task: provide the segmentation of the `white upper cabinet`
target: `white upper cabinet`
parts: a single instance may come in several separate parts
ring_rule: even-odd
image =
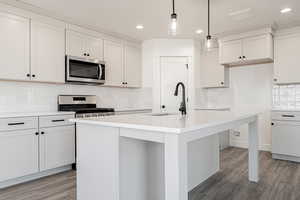
[[[142,63],[141,58],[141,49],[137,47],[133,46],[126,45],[124,48],[125,65],[124,68],[124,82],[126,87],[140,87],[141,85],[141,67]]]
[[[243,40],[243,55],[245,60],[248,61],[267,61],[273,61],[273,36],[270,34],[266,34],[264,35],[253,37],[247,38]]]
[[[219,64],[218,60],[219,56],[219,52],[217,48],[215,49],[210,50],[212,51],[204,51],[201,56],[200,65],[200,75],[201,79],[200,83],[202,88],[211,88],[224,87],[228,87],[229,83],[229,73],[228,68],[223,66]]]
[[[58,27],[56,26],[34,21],[32,21],[31,24],[31,79],[34,81],[65,83],[65,35],[64,27]]]
[[[0,73],[0,79],[17,80],[30,80],[30,68],[29,63],[30,65],[29,57],[30,45],[29,39],[30,41],[29,19],[8,14],[0,13],[0,56],[1,54],[0,65],[1,68]]]
[[[264,34],[260,34],[252,36],[250,35],[245,36],[241,36],[236,39],[234,37],[230,37],[230,39],[221,39],[220,44],[220,56],[219,60],[220,64],[225,65],[231,66],[251,64],[257,64],[271,62],[273,61],[273,37],[271,33],[266,33]]]
[[[275,38],[275,50],[274,55],[275,53],[274,66],[274,83],[277,84],[300,83],[300,75],[299,77],[300,71],[299,57],[300,53],[300,34],[299,32],[297,33],[288,34],[277,36]]]
[[[123,75],[124,66],[123,49],[123,45],[119,43],[105,40],[104,43],[104,60],[106,64],[105,71],[106,80],[105,81],[105,85],[112,86],[120,86],[124,84]]]
[[[103,60],[103,40],[100,38],[98,38],[81,33],[76,32],[71,30],[67,30],[66,35],[67,39],[66,46],[66,54],[68,55],[87,58]]]
[[[220,48],[220,63],[223,64],[233,63],[240,62],[241,60],[242,45],[242,41],[240,40],[236,40],[232,41],[229,41],[221,43]]]

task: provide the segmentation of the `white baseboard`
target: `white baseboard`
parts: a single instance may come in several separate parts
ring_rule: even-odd
[[[230,146],[242,148],[248,149],[248,141],[246,141],[236,140],[230,139]],[[271,144],[260,144],[259,146],[259,150],[264,151],[272,152],[271,151]]]
[[[71,170],[72,168],[72,166],[70,165],[66,165],[68,166],[65,166],[41,172],[30,175],[17,178],[1,182],[0,183],[0,189],[1,189],[15,185],[26,182],[30,181],[44,177],[51,175],[57,174],[62,172]]]

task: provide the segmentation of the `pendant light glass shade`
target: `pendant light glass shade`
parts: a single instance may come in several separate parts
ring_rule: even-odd
[[[172,35],[176,35],[177,33],[178,27],[177,14],[173,13],[172,15],[171,13],[171,18],[169,28],[169,34]]]

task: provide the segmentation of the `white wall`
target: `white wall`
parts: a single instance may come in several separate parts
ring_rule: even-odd
[[[143,68],[144,70],[143,75],[144,87],[152,86],[153,92],[153,109],[156,113],[160,111],[160,57],[169,56],[184,56],[190,58],[189,79],[189,93],[190,105],[193,105],[194,95],[194,58],[199,54],[195,54],[195,44],[194,40],[188,39],[154,39],[152,40],[148,40],[143,42]]]
[[[272,84],[273,64],[264,64],[262,65],[246,66],[230,68],[230,88],[225,88],[201,90],[197,89],[197,103],[207,106],[214,107],[231,107],[232,112],[235,114],[241,114],[249,112],[261,112],[259,119],[260,143],[260,148],[264,150],[270,150],[271,146],[271,121],[270,113],[272,106],[272,90],[273,86]],[[239,137],[232,134],[230,139],[232,146],[247,147],[248,143],[248,132],[247,127],[244,126],[239,129],[235,130],[241,133]]]
[[[27,112],[36,111],[57,111],[57,96],[61,94],[88,95],[97,95],[98,99],[98,107],[111,107],[119,109],[130,108],[151,108],[152,104],[152,92],[151,88],[131,89],[93,86],[81,85],[73,85],[65,84],[67,85],[46,84],[38,83],[16,82],[10,82],[0,81],[0,112],[18,112],[29,111]]]

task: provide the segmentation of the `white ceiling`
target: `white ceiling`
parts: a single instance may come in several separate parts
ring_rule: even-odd
[[[100,30],[105,30],[109,32],[128,36],[135,39],[142,40],[154,38],[163,38],[170,37],[168,34],[168,25],[170,16],[171,4],[171,0],[19,0],[37,7],[41,10],[47,11],[60,18],[65,19]],[[300,0],[211,0],[212,18],[212,34],[243,31],[274,24],[283,27],[294,25],[300,25]],[[190,38],[201,37],[195,34],[195,30],[200,28],[204,30],[205,34],[207,29],[207,0],[175,0],[179,21],[179,37]],[[285,7],[289,7],[293,9],[292,13],[281,14],[280,10]],[[143,24],[145,28],[141,31],[134,28],[138,24]]]

